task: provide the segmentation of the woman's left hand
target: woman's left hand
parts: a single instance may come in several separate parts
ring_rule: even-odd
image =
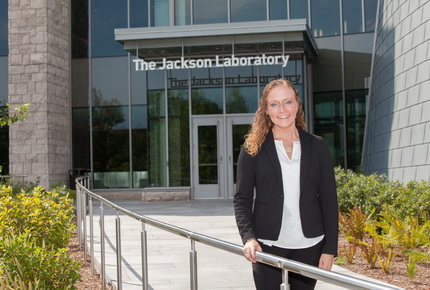
[[[334,256],[329,254],[322,254],[319,261],[319,268],[320,268],[327,270],[331,270],[334,260]]]

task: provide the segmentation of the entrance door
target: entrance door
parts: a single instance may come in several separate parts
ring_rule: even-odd
[[[210,117],[208,118],[193,118],[193,141],[192,145],[193,157],[193,178],[194,188],[193,186],[194,199],[213,198],[222,198],[222,189],[224,182],[222,167],[224,163],[224,148],[222,144],[224,143],[223,126],[222,117]]]
[[[192,141],[193,171],[193,184],[192,193],[194,199],[229,198],[233,197],[235,188],[237,159],[244,139],[243,138],[248,131],[253,116],[229,116],[227,117],[217,117],[193,118],[192,123]]]
[[[231,198],[235,195],[236,181],[237,162],[239,154],[244,142],[244,136],[248,133],[252,120],[252,116],[238,116],[234,117],[227,117],[227,150],[228,154],[227,179],[227,198]]]

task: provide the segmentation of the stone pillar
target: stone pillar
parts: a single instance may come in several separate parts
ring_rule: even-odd
[[[26,121],[11,125],[9,129],[9,151],[10,173],[14,175],[26,175],[26,181],[34,181],[40,177],[40,185],[46,188],[58,183],[67,184],[69,170],[71,166],[71,140],[70,61],[70,0],[9,0],[9,17],[8,21],[9,37],[9,56],[8,73],[9,103],[13,107],[26,103],[30,103],[29,117]]]

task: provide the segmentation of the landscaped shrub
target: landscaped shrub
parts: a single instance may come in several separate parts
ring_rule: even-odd
[[[79,263],[70,258],[66,247],[75,228],[73,200],[68,197],[68,191],[63,187],[58,187],[49,192],[38,186],[28,191],[22,190],[18,193],[10,186],[2,185],[0,189],[0,287],[13,289],[32,289],[30,287],[37,289],[74,289],[74,284],[79,278]]]
[[[335,169],[339,205],[340,229],[350,245],[345,251],[345,255],[348,262],[352,262],[358,243],[362,253],[371,267],[375,267],[376,261],[385,272],[390,272],[393,259],[396,255],[402,257],[407,265],[407,273],[412,278],[416,272],[415,263],[421,263],[430,264],[430,256],[427,251],[430,246],[430,183],[426,181],[412,181],[404,185],[397,181],[389,181],[385,176],[373,174],[368,176],[348,170],[344,170],[339,167]]]
[[[35,240],[30,233],[23,233],[16,235],[12,234],[0,241],[1,264],[0,271],[1,276],[9,277],[9,282],[20,281],[26,285],[32,285],[38,289],[74,289],[74,285],[80,278],[78,271],[80,267],[80,263],[70,258],[67,252],[68,248],[60,248],[56,249],[52,246],[48,246],[42,241]]]
[[[44,241],[47,245],[59,248],[66,246],[71,236],[71,233],[75,226],[73,222],[74,210],[72,200],[68,198],[67,194],[58,189],[51,191],[47,191],[40,187],[36,187],[28,193],[23,191],[15,196],[11,187],[2,186],[0,189],[0,236],[6,236],[8,232],[13,231],[17,234],[24,233],[28,233],[37,240]]]

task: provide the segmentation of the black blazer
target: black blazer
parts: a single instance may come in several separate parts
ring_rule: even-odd
[[[277,240],[280,232],[282,217],[284,198],[281,167],[277,154],[273,134],[270,130],[258,154],[252,157],[242,148],[238,159],[236,192],[234,199],[235,218],[243,243],[252,238],[262,239]],[[301,146],[300,181],[300,200],[299,204],[302,227],[304,236],[310,238],[325,234],[325,242],[322,253],[337,255],[338,233],[338,207],[334,169],[330,153],[326,141],[322,138],[299,129]]]

